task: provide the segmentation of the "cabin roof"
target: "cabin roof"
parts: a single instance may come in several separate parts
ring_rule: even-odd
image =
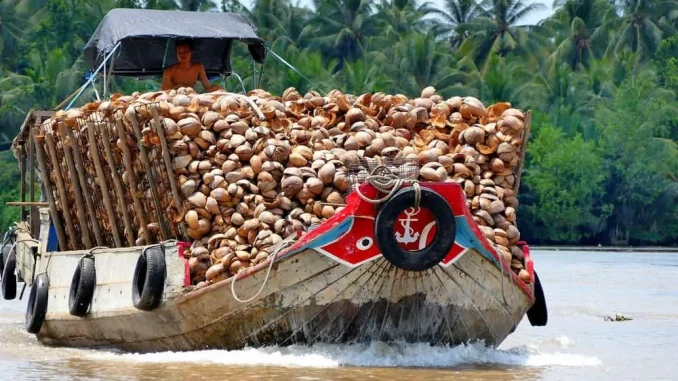
[[[162,74],[163,69],[177,63],[174,44],[177,39],[192,39],[194,44],[193,61],[202,63],[209,75],[225,75],[231,72],[230,59],[233,41],[240,41],[247,44],[251,57],[260,64],[265,58],[264,41],[257,36],[255,26],[244,15],[225,12],[196,12],[165,10],[151,10],[118,8],[110,11],[106,14],[84,48],[85,61],[91,70],[95,70],[103,61],[106,55],[120,42],[120,47],[113,56],[113,74],[125,76],[154,76]]]

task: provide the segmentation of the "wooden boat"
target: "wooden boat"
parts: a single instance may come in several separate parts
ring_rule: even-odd
[[[0,258],[3,298],[15,299],[19,280],[30,287],[25,329],[46,345],[109,348],[140,352],[191,350],[250,346],[381,341],[425,342],[451,345],[483,339],[489,345],[498,346],[526,315],[534,326],[547,324],[545,299],[526,242],[519,243],[530,279],[527,283],[517,277],[492,244],[481,233],[467,207],[465,193],[458,183],[422,183],[415,187],[406,185],[384,203],[368,201],[378,196],[377,189],[366,182],[348,196],[345,208],[317,227],[282,243],[267,260],[229,279],[199,288],[191,283],[188,259],[183,256],[189,242],[165,241],[153,245],[106,248],[88,246],[88,250],[69,250],[51,191],[46,188],[47,204],[34,199],[33,185],[37,158],[41,173],[47,173],[43,151],[30,128],[52,114],[44,111],[30,113],[15,142],[22,172],[21,222],[5,236]],[[145,54],[140,64],[130,52],[139,40],[119,38],[106,56],[110,58],[119,47],[124,65],[115,65],[118,74],[140,74],[156,54]],[[105,67],[106,58],[86,54],[91,64]],[[86,220],[86,209],[80,199],[78,207],[79,219]],[[165,42],[151,46],[167,51]],[[75,173],[70,173],[72,184],[79,184]],[[249,53],[262,55],[252,45]],[[224,69],[213,62],[216,71]],[[120,22],[129,22],[128,14]],[[49,180],[40,185],[50,187]]]
[[[245,346],[382,341],[426,342],[451,345],[483,339],[488,345],[499,345],[516,327],[526,313],[532,313],[535,326],[545,324],[545,303],[526,243],[521,243],[528,270],[535,281],[528,285],[516,276],[480,232],[465,205],[463,191],[457,183],[422,183],[422,190],[428,195],[439,195],[450,207],[433,214],[430,209],[407,207],[397,219],[383,220],[386,215],[411,200],[414,190],[406,188],[380,208],[363,200],[354,192],[349,195],[346,208],[313,230],[286,244],[270,259],[230,279],[199,289],[191,289],[187,261],[181,253],[187,245],[181,242],[166,242],[159,246],[90,250],[96,266],[96,284],[89,313],[84,318],[69,314],[69,298],[74,272],[86,251],[46,252],[44,241],[34,242],[25,224],[17,226],[14,246],[19,273],[27,281],[36,273],[46,274],[33,284],[31,296],[35,304],[42,290],[49,305],[37,338],[46,345],[111,348],[138,352],[224,348],[231,349]],[[162,302],[150,312],[134,307],[132,294],[135,268],[141,253],[150,248],[162,253],[166,273],[162,287]],[[402,251],[424,248],[410,253],[416,258],[409,261],[379,247],[396,243]],[[376,189],[365,183],[360,190],[370,198],[376,196]],[[379,231],[391,231],[393,239],[383,240]],[[446,252],[425,249],[449,245]]]

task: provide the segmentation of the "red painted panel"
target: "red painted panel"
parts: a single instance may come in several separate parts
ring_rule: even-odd
[[[436,222],[434,217],[430,210],[421,207],[417,208],[411,207],[403,211],[398,217],[394,226],[394,234],[399,246],[408,251],[419,251],[424,249],[432,243],[436,233]]]

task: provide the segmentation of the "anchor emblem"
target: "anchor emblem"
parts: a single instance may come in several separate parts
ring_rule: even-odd
[[[414,232],[414,229],[410,226],[412,222],[418,221],[419,219],[411,218],[420,212],[420,208],[411,207],[403,211],[407,218],[403,219],[401,218],[399,221],[401,225],[404,229],[405,234],[403,235],[398,232],[395,233],[395,237],[397,242],[407,244],[415,242],[418,240],[420,233],[418,232]]]

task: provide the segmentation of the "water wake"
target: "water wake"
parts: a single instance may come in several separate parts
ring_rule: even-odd
[[[536,346],[524,347],[517,347],[506,350],[500,350],[489,348],[482,343],[477,343],[453,347],[433,346],[424,343],[418,344],[390,344],[376,342],[369,344],[338,345],[322,344],[311,346],[301,346],[253,348],[232,351],[220,350],[209,350],[189,352],[167,352],[147,354],[134,354],[94,353],[86,356],[90,359],[104,361],[126,361],[140,363],[194,363],[228,365],[333,368],[343,366],[368,367],[403,367],[450,368],[466,365],[505,365],[531,367],[560,366],[598,366],[602,362],[596,357],[558,352],[549,353],[539,350]]]

